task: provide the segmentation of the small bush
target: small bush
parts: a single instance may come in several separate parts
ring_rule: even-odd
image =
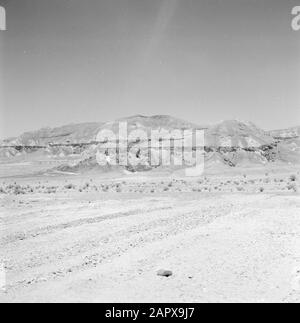
[[[56,193],[57,189],[56,191],[56,187],[48,187],[46,191],[47,194],[52,194]]]
[[[14,189],[14,194],[16,195],[25,194],[26,192],[25,191],[21,186],[17,185]]]
[[[293,182],[295,182],[297,179],[296,175],[291,175],[290,177],[290,181]]]
[[[104,192],[108,192],[109,191],[109,187],[107,184],[105,187],[104,185],[102,189],[103,191]]]
[[[265,189],[262,187],[260,187],[259,190],[262,194],[263,193]]]
[[[290,192],[291,191],[297,192],[298,191],[296,183],[293,182],[293,183],[288,184],[287,188]]]
[[[64,188],[69,190],[74,189],[77,187],[73,184],[68,184],[64,186]]]

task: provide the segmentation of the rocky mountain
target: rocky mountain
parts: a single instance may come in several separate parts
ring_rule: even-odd
[[[147,131],[151,129],[153,130],[160,129],[172,130],[175,129],[200,129],[205,128],[192,123],[168,116],[163,116],[163,115],[147,117],[145,116],[138,115],[133,117],[119,119],[111,122],[72,124],[60,127],[52,128],[45,128],[31,132],[27,132],[16,138],[10,138],[0,142],[0,146],[24,146],[32,147],[36,146],[38,147],[52,145],[86,144],[96,141],[97,134],[102,130],[110,130],[117,134],[118,134],[120,123],[127,123],[128,132],[139,129]]]
[[[294,127],[286,129],[270,131],[269,134],[273,137],[280,140],[291,139],[299,138],[300,136],[300,126],[296,127]]]
[[[245,148],[254,147],[261,147],[261,146],[274,144],[275,141],[273,137],[261,129],[256,126],[252,123],[248,122],[244,122],[236,120],[227,120],[212,126],[207,129],[205,135],[205,141],[207,146],[218,147],[241,147]]]
[[[25,133],[20,136],[15,138],[11,138],[4,140],[0,143],[1,146],[25,146],[23,147],[45,146],[53,144],[69,144],[88,143],[92,141],[96,136],[98,132],[103,124],[101,123],[84,123],[80,124],[72,124],[60,127],[52,128],[43,128],[39,130]]]
[[[126,123],[128,133],[134,130],[142,130],[149,135],[152,130],[166,130],[170,132],[174,130],[204,130],[204,147],[207,166],[214,167],[229,167],[253,165],[263,165],[271,162],[300,163],[299,127],[289,129],[266,132],[250,122],[244,122],[237,120],[227,120],[211,126],[202,126],[169,116],[155,116],[149,117],[139,115],[131,117],[119,119],[111,122],[74,124],[55,128],[47,128],[25,133],[17,138],[11,138],[0,142],[0,158],[5,159],[23,155],[30,156],[38,153],[50,157],[76,157],[74,162],[60,166],[60,170],[67,171],[77,171],[99,167],[96,158],[97,150],[106,143],[98,141],[97,134],[102,130],[109,130],[118,135],[119,123]],[[135,139],[129,145],[129,149],[137,147],[134,153],[136,158],[144,161],[148,159],[149,152],[146,148],[138,149],[139,140]],[[149,162],[143,167],[128,167],[132,171],[153,169]],[[180,152],[173,149],[172,154],[176,157],[181,158]],[[149,136],[148,144],[150,148],[152,143]],[[200,149],[195,145],[192,150]],[[157,151],[157,157],[159,161],[159,151]],[[116,156],[117,160],[123,156]]]

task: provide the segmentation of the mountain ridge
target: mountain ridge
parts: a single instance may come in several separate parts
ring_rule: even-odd
[[[0,142],[0,157],[5,159],[25,155],[31,156],[32,152],[55,158],[77,156],[78,163],[74,165],[75,169],[85,168],[87,164],[89,168],[97,167],[96,154],[97,147],[103,143],[97,141],[97,134],[102,130],[110,130],[117,135],[119,128],[119,123],[127,123],[128,132],[136,130],[142,130],[149,134],[151,130],[190,130],[204,130],[204,146],[207,163],[215,166],[221,164],[232,167],[239,165],[266,164],[271,162],[300,163],[300,154],[299,127],[272,131],[265,131],[251,122],[245,122],[235,119],[222,121],[213,125],[200,125],[166,115],[147,116],[136,115],[126,118],[122,118],[108,122],[97,122],[74,124],[53,128],[44,128],[30,132],[26,132],[18,137],[7,139]],[[146,159],[148,152],[142,149],[140,153],[140,159]],[[63,169],[73,170],[67,164]],[[130,145],[138,144],[133,141]],[[149,142],[151,147],[151,139]]]
[[[135,115],[130,117],[120,118],[116,120],[107,122],[96,122],[74,123],[57,127],[46,127],[33,131],[29,131],[25,132],[19,136],[0,140],[0,146],[18,145],[31,146],[47,145],[53,143],[57,144],[78,143],[88,143],[94,141],[98,132],[103,129],[107,129],[116,131],[119,122],[127,122],[129,126],[129,130],[150,128],[153,129],[166,128],[167,130],[178,129],[193,129],[206,130],[212,136],[217,127],[222,128],[220,132],[224,132],[224,128],[227,128],[227,134],[230,132],[228,128],[232,128],[230,133],[234,132],[234,128],[241,126],[245,126],[253,135],[256,132],[267,139],[266,137],[271,137],[281,139],[295,137],[299,137],[300,133],[300,126],[283,129],[269,131],[265,131],[258,127],[254,123],[247,121],[242,121],[237,119],[225,120],[215,124],[209,125],[200,125],[166,115],[157,115],[151,116]]]

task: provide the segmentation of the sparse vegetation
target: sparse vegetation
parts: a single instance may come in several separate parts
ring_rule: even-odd
[[[15,185],[17,186],[14,186],[13,192],[15,195],[19,195],[24,194],[26,193],[25,189],[19,185]]]
[[[295,182],[291,182],[293,183],[289,183],[287,187],[288,190],[291,191],[298,192],[298,190],[297,186]]]
[[[73,184],[68,184],[63,187],[68,190],[76,189],[76,186]]]

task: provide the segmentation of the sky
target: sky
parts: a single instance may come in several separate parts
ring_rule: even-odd
[[[292,8],[300,4],[300,0],[73,0],[0,0],[0,5],[6,8],[7,30],[0,33],[0,138],[15,136],[27,131],[73,123],[103,121],[139,114],[146,115],[170,115],[203,125],[211,124],[228,119],[250,120],[266,130],[300,125],[300,31],[296,32],[291,28]]]

